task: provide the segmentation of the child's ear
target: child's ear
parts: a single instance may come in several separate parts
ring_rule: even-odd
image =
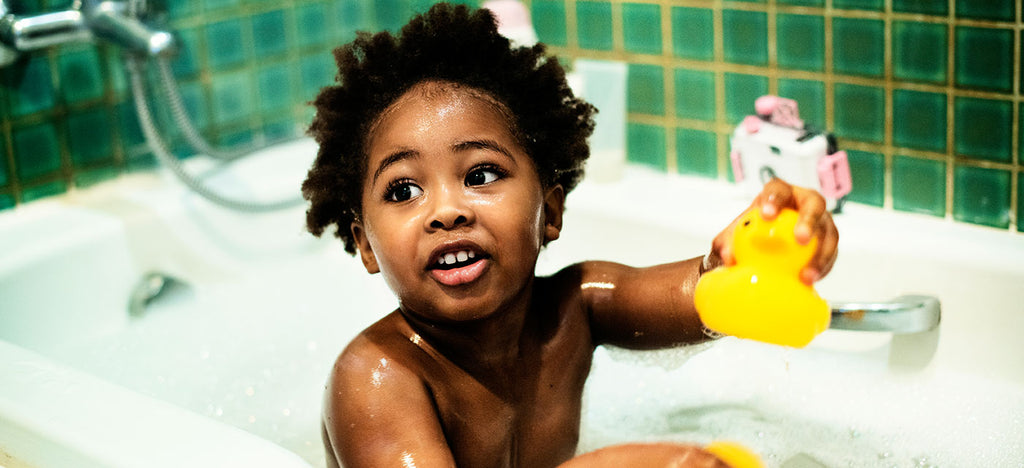
[[[559,238],[562,225],[562,217],[564,209],[565,193],[563,188],[559,183],[547,190],[545,197],[544,208],[545,227],[544,225],[544,245]]]
[[[368,240],[364,229],[360,222],[353,222],[350,227],[357,248],[362,261],[368,273],[373,274],[380,272],[375,256]]]

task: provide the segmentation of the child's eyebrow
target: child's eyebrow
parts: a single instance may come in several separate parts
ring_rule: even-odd
[[[385,157],[375,171],[372,180],[374,184],[386,168],[393,164],[403,160],[413,158],[420,155],[417,151],[410,149],[403,150],[399,150]]]
[[[514,165],[518,165],[510,150],[494,140],[488,139],[480,139],[474,140],[460,141],[453,145],[453,151],[458,152],[474,149],[482,149],[494,151],[507,157]]]

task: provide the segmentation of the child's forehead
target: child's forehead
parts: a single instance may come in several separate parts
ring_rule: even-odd
[[[365,136],[368,143],[380,129],[382,123],[395,113],[395,111],[411,103],[419,104],[424,103],[436,104],[453,103],[469,99],[483,104],[498,114],[513,134],[517,133],[517,120],[514,114],[506,104],[491,94],[484,90],[455,82],[439,80],[426,80],[418,83],[407,90],[381,111],[373,120]]]
[[[486,119],[492,122],[500,120],[499,125],[507,130],[512,138],[521,144],[523,140],[515,116],[508,106],[487,91],[460,83],[440,80],[425,80],[411,87],[391,103],[373,119],[364,136],[363,145],[365,159],[374,141],[395,128],[393,120],[400,112],[430,112],[443,113],[461,107],[482,105],[482,111],[492,115]]]

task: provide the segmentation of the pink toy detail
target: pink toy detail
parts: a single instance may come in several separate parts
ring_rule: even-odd
[[[804,123],[799,116],[798,105],[795,100],[778,97],[778,96],[767,95],[759,98],[755,101],[755,110],[758,115],[772,123],[783,126],[799,129],[804,129]]]
[[[852,188],[852,180],[846,151],[838,151],[820,159],[817,166],[821,189],[822,194],[826,197],[837,200],[850,192]]]
[[[730,154],[730,158],[732,166],[734,178],[737,183],[744,181],[744,176],[740,152],[736,150],[732,150]]]
[[[751,134],[759,131],[763,121],[756,116],[746,116],[741,124],[746,132]]]

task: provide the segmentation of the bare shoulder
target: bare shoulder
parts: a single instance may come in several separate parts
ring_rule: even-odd
[[[343,466],[400,466],[403,459],[414,455],[421,459],[448,461],[450,456],[431,397],[402,340],[401,330],[390,316],[360,333],[339,356],[332,369],[325,389],[323,413],[325,443],[329,456],[333,455]],[[388,440],[393,443],[381,444],[380,440]]]

